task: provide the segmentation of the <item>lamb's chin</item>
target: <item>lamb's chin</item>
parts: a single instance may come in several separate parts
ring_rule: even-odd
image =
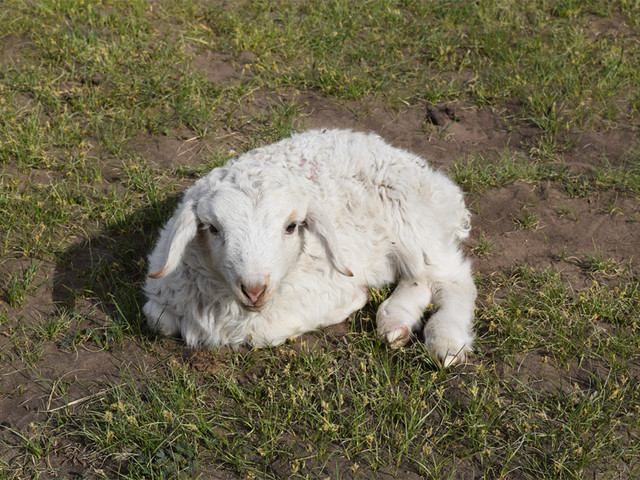
[[[241,307],[245,310],[249,311],[250,312],[259,312],[263,310],[266,305],[266,303],[255,305],[245,304],[244,302],[240,302]]]
[[[271,299],[271,295],[260,302],[256,304],[246,303],[245,299],[237,297],[238,304],[245,310],[251,312],[259,312],[263,310],[267,306]]]

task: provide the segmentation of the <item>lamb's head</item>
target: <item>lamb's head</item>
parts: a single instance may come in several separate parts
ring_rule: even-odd
[[[277,290],[279,284],[296,262],[302,250],[305,212],[295,207],[298,203],[292,198],[286,198],[282,189],[271,192],[242,191],[235,187],[223,184],[200,200],[196,208],[196,216],[199,222],[197,240],[203,256],[209,267],[222,276],[245,308],[252,310],[261,310]]]
[[[150,276],[154,278],[165,277],[181,263],[184,250],[191,244],[198,252],[201,262],[217,276],[222,277],[245,309],[255,311],[263,309],[278,290],[279,286],[296,263],[305,245],[305,235],[317,234],[325,247],[327,257],[336,269],[345,275],[352,275],[339,258],[333,226],[319,205],[304,191],[296,187],[295,179],[275,183],[257,178],[253,181],[240,187],[236,179],[211,182],[200,182],[189,191],[169,224],[167,231],[171,238],[164,267]]]

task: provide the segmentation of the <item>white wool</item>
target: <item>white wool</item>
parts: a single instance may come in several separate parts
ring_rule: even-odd
[[[291,337],[343,320],[366,303],[369,287],[377,288],[397,282],[397,288],[381,306],[377,316],[378,331],[393,345],[405,344],[411,332],[420,327],[424,309],[433,300],[438,307],[425,326],[426,347],[446,364],[463,360],[473,341],[472,324],[476,292],[470,268],[458,245],[468,234],[470,216],[459,187],[419,157],[385,143],[379,136],[343,130],[312,130],[251,151],[224,166],[213,170],[187,190],[173,217],[167,222],[149,259],[149,276],[144,287],[148,300],[144,308],[150,327],[166,335],[181,335],[189,346],[276,345]],[[252,303],[264,288],[258,303]]]

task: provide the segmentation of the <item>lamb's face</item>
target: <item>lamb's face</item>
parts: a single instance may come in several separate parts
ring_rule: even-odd
[[[259,311],[266,305],[277,290],[280,283],[297,260],[302,249],[302,228],[307,208],[293,197],[290,191],[276,190],[265,192],[244,192],[230,186],[221,185],[197,202],[196,215],[199,222],[198,243],[210,267],[224,277],[230,288],[244,307],[252,311]]]

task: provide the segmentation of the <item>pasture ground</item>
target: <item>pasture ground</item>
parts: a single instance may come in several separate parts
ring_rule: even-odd
[[[107,478],[384,478],[633,479],[640,475],[640,3],[632,0],[492,1],[483,2],[349,1],[206,2],[195,0],[4,0],[0,6],[0,479]],[[344,323],[273,349],[190,351],[179,340],[155,337],[144,327],[140,289],[146,270],[146,255],[185,187],[209,170],[244,151],[310,127],[341,127],[377,132],[394,145],[414,151],[461,183],[473,214],[472,238],[465,247],[474,262],[479,290],[475,353],[464,367],[441,370],[418,341],[393,351],[375,337],[374,309],[389,291],[374,292],[371,304]]]

